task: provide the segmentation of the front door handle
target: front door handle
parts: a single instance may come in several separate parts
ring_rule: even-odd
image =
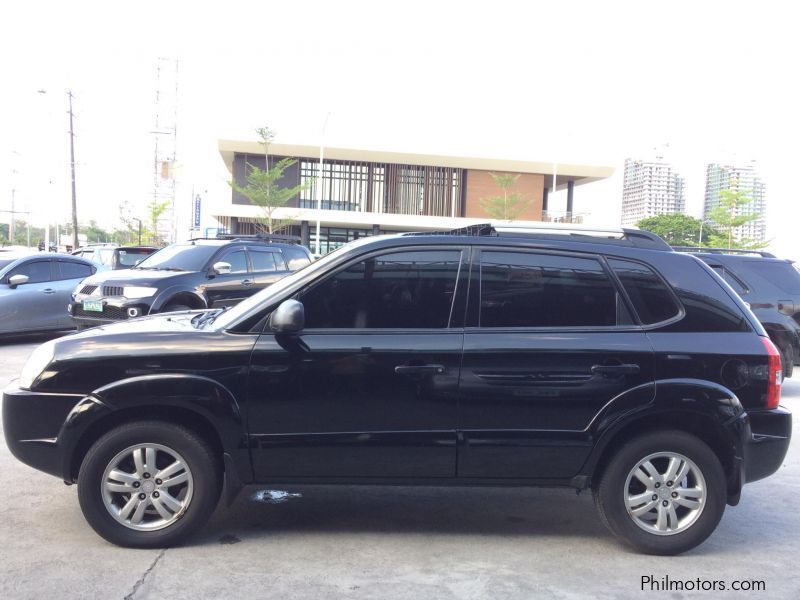
[[[593,365],[590,369],[592,373],[608,375],[617,375],[638,374],[640,371],[640,366],[637,364],[618,364],[614,365]]]
[[[399,365],[395,367],[395,373],[403,375],[428,374],[441,374],[445,372],[445,367],[440,364],[428,364],[424,365]]]
[[[47,288],[41,291],[45,294],[51,295],[56,293],[56,290],[55,290],[51,288]]]
[[[241,284],[244,286],[250,286],[254,284],[254,281],[251,279],[245,279],[241,281]]]

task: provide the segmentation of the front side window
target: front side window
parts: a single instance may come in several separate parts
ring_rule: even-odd
[[[6,282],[12,277],[16,275],[25,275],[29,277],[28,282],[29,284],[46,282],[51,281],[50,261],[32,261],[19,266],[9,273]]]
[[[597,259],[523,252],[483,251],[481,255],[480,276],[480,327],[561,327],[612,326],[617,325],[618,299],[616,289]]]
[[[461,250],[429,250],[399,252],[372,257],[358,262],[328,278],[299,296],[304,305],[307,329],[320,328],[446,328],[449,324],[461,258]]]
[[[226,254],[221,258],[221,262],[228,262],[231,266],[230,274],[239,273],[246,273],[248,269],[247,266],[247,260],[245,251],[241,249]]]

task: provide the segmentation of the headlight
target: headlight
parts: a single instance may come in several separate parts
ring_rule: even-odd
[[[22,370],[19,380],[19,386],[24,389],[30,389],[35,381],[54,358],[54,352],[55,340],[44,343],[36,348],[29,358]]]
[[[143,298],[153,296],[157,292],[157,288],[136,286],[125,286],[123,289],[123,295],[127,298]]]

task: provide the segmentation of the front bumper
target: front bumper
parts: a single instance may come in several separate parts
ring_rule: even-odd
[[[750,427],[750,435],[742,446],[743,483],[753,482],[766,477],[777,471],[782,464],[788,450],[792,431],[792,419],[790,411],[780,407],[772,410],[754,411],[747,413]]]
[[[63,394],[34,392],[20,389],[13,383],[3,391],[2,414],[5,441],[12,454],[20,461],[32,467],[60,478],[65,478],[66,451],[60,438],[60,434],[70,414],[85,397],[79,394]]]
[[[103,306],[102,312],[88,311],[84,310],[82,300],[80,297],[71,301],[66,308],[75,324],[93,326],[117,322],[148,315],[151,307],[141,299],[130,300],[125,298],[100,298]]]

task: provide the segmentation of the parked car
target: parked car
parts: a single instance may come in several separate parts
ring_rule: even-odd
[[[704,249],[679,246],[679,250],[689,252],[700,258],[715,270],[751,308],[780,352],[785,377],[791,377],[794,365],[800,365],[800,273],[791,260],[779,259],[769,252],[710,248]]]
[[[155,313],[230,306],[264,288],[290,272],[308,265],[312,260],[310,252],[289,236],[263,236],[199,239],[173,244],[150,255],[129,269],[98,273],[75,288],[68,310],[78,328],[85,328]]]
[[[160,248],[149,246],[121,246],[114,244],[97,244],[82,247],[71,253],[74,255],[81,256],[96,263],[113,270],[126,269],[134,267],[145,258]]]
[[[2,252],[0,256],[0,336],[6,337],[26,333],[71,329],[75,327],[64,308],[68,304],[72,290],[79,281],[95,273],[97,267],[90,262],[80,258],[62,254],[48,253],[41,254]]]
[[[592,490],[602,519],[617,538],[646,553],[675,554],[698,545],[714,531],[727,504],[737,505],[744,484],[771,475],[782,464],[791,436],[791,414],[780,406],[781,368],[778,352],[753,314],[712,269],[695,257],[674,251],[656,235],[636,230],[525,230],[485,226],[449,232],[368,237],[351,243],[230,308],[154,316],[78,333],[40,346],[29,359],[18,382],[4,391],[3,422],[7,444],[19,460],[78,486],[78,498],[87,521],[103,538],[127,547],[162,547],[178,543],[201,525],[215,508],[224,485],[227,502],[247,483],[273,483],[558,486]]]

